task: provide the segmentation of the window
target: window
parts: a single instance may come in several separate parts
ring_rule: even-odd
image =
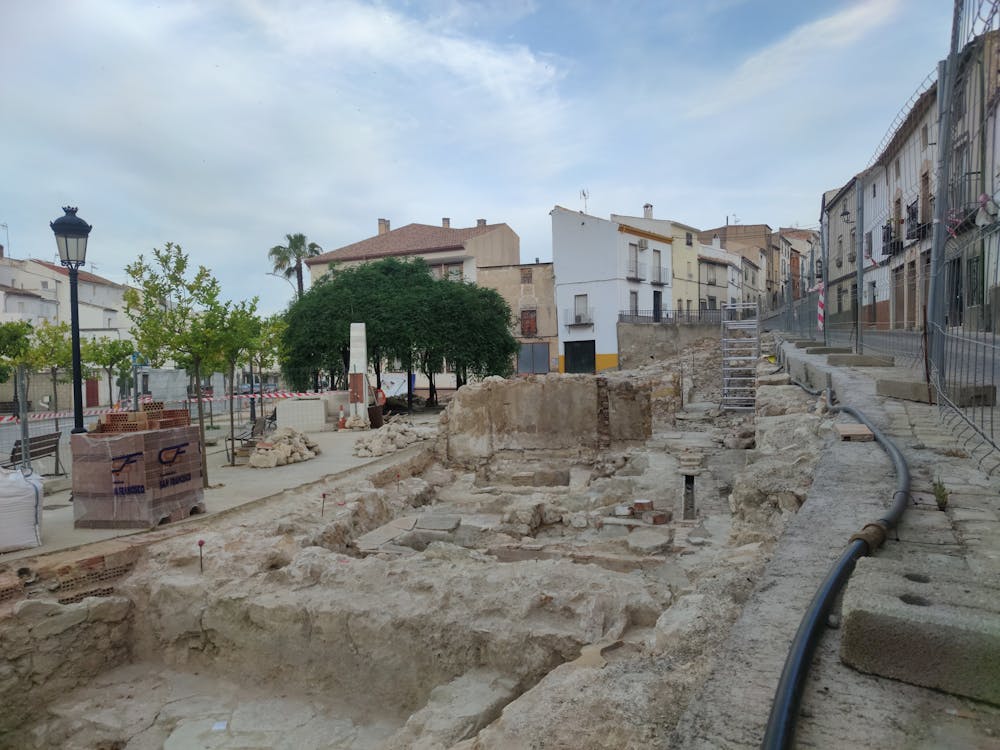
[[[921,176],[920,199],[920,215],[923,223],[928,224],[932,222],[930,203],[931,198],[930,194],[929,177],[929,172],[924,172]]]
[[[856,257],[856,230],[852,227],[850,235],[850,245],[848,251],[848,261],[851,262],[855,261]]]
[[[574,322],[581,323],[589,321],[588,294],[574,295]]]
[[[707,273],[707,284],[713,286],[717,284],[716,266],[709,264],[706,269]]]
[[[41,289],[47,289],[49,288],[49,284],[48,280],[42,280],[41,283]]]
[[[663,281],[663,277],[661,263],[661,250],[653,250],[652,257],[651,281],[654,283],[660,283]]]
[[[873,253],[873,240],[872,231],[867,231],[864,236],[864,257],[871,258]]]
[[[926,123],[922,125],[921,132],[921,145],[923,149],[927,148],[929,144],[929,137],[928,126]]]
[[[520,283],[523,285],[529,285],[533,283],[532,278],[532,268],[522,268],[520,272],[521,279]]]
[[[714,296],[707,296],[707,307],[709,310],[713,310],[717,309],[717,298]]]
[[[837,267],[841,266],[843,262],[843,236],[838,234],[837,245],[837,256],[835,260]]]
[[[693,237],[692,233],[688,232],[686,233],[685,242],[686,246],[693,246]]]
[[[900,158],[896,158],[894,165],[894,173],[896,180],[900,179],[901,175],[901,169]]]
[[[628,259],[627,278],[638,278],[638,245],[635,243],[629,243],[628,249],[629,253]]]
[[[446,268],[447,276],[449,280],[457,281],[463,279],[463,266],[460,262],[459,264],[449,264]]]
[[[875,198],[876,196],[876,185],[874,182],[872,185],[872,197]]]
[[[638,291],[629,291],[629,309],[632,314],[635,315],[638,313]]]
[[[693,277],[692,269],[692,265],[691,261],[687,261],[687,275],[688,279],[692,279]]]
[[[527,337],[537,336],[537,311],[534,309],[526,309],[521,311],[520,315],[521,329],[521,335]]]
[[[906,227],[905,234],[907,240],[918,239],[918,227],[919,223],[918,218],[919,209],[917,199],[907,206],[906,211]]]

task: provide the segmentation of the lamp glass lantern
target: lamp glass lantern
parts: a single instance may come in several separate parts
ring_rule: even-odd
[[[49,223],[55,235],[61,264],[69,268],[78,268],[85,264],[88,238],[92,227],[76,215],[78,209],[74,207],[63,207],[65,215]]]

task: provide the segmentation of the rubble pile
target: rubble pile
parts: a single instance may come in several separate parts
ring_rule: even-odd
[[[285,427],[277,430],[265,439],[258,442],[249,458],[249,465],[254,468],[270,468],[303,461],[313,458],[320,452],[317,444],[309,439],[307,435],[292,428]]]
[[[392,421],[380,428],[365,434],[356,441],[354,449],[354,455],[360,457],[369,457],[386,455],[407,447],[415,443],[432,437],[436,431],[436,428],[415,426],[409,421]]]

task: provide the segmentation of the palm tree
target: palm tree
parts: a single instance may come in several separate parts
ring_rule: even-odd
[[[303,233],[286,234],[287,246],[276,245],[269,250],[268,257],[272,261],[274,273],[283,275],[287,279],[295,278],[297,283],[298,297],[302,296],[304,290],[303,279],[303,260],[310,257],[314,257],[322,253],[322,249],[317,243],[309,242]]]

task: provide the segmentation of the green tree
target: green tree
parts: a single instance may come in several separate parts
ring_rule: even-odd
[[[336,268],[288,308],[283,339],[283,368],[290,379],[307,368],[321,369],[347,356],[350,322],[365,322],[369,360],[379,385],[383,361],[396,358],[408,372],[420,369],[431,381],[446,360],[455,367],[461,385],[471,376],[510,375],[518,345],[511,333],[511,311],[498,292],[462,282],[433,279],[424,260],[403,261],[392,258],[342,269]],[[412,393],[408,379],[408,398],[412,399]]]
[[[268,256],[272,263],[274,273],[282,275],[288,279],[295,278],[299,297],[304,294],[303,263],[306,258],[314,257],[322,253],[322,249],[316,242],[308,242],[306,236],[300,233],[286,235],[287,245],[275,245],[268,252]]]
[[[23,321],[14,321],[0,324],[0,382],[7,382],[10,378],[13,366],[23,359],[30,347],[30,337],[33,329],[30,323]]]
[[[263,372],[272,368],[280,361],[280,348],[285,325],[284,317],[278,313],[261,320],[259,332],[250,345],[247,359],[257,370],[261,382],[259,394],[263,400]]]
[[[127,288],[125,294],[126,312],[133,321],[131,332],[140,350],[154,366],[160,366],[169,358],[193,370],[196,384],[202,383],[202,365],[220,358],[224,326],[230,305],[220,302],[220,285],[205,266],[199,266],[194,272],[190,268],[189,259],[180,246],[168,242],[162,250],[154,248],[149,262],[142,254],[125,269],[136,286]],[[199,388],[196,393],[199,431],[203,447],[205,439],[204,407]],[[209,485],[205,450],[201,450],[204,487]]]
[[[6,382],[10,379],[16,365],[24,362],[30,348],[30,338],[33,330],[30,323],[23,321],[14,321],[0,324],[0,382]],[[14,389],[14,403],[18,401],[18,392],[17,383],[15,378]]]
[[[237,363],[246,356],[260,334],[262,323],[256,312],[258,300],[255,296],[250,302],[244,301],[229,307],[223,321],[223,333],[221,341],[221,351],[230,385],[231,392],[235,397],[235,375]],[[235,432],[234,398],[229,399],[230,438],[234,438]],[[235,465],[235,450],[231,456],[232,465]]]
[[[101,337],[97,339],[83,341],[81,347],[81,357],[84,361],[101,369],[106,373],[107,377],[109,393],[109,404],[114,404],[114,376],[120,370],[123,363],[129,362],[134,350],[134,344],[130,341]]]

